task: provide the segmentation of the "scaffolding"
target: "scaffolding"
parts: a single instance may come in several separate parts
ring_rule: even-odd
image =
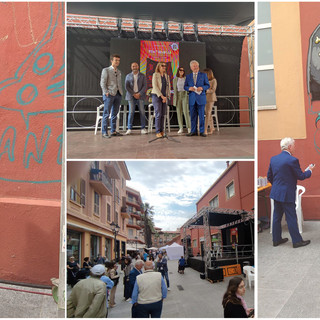
[[[203,207],[200,211],[191,218],[182,226],[183,230],[183,243],[185,250],[185,256],[186,260],[188,257],[187,238],[186,231],[188,227],[192,226],[192,228],[204,228],[204,252],[203,256],[206,257],[212,248],[211,247],[211,236],[210,215],[211,213],[222,214],[226,214],[236,216],[239,218],[231,221],[217,226],[212,226],[216,229],[222,229],[248,221],[254,219],[254,213],[251,211],[240,210],[219,208]],[[205,266],[205,273],[207,276],[207,268],[209,267],[209,263],[206,258]],[[197,222],[203,217],[203,223],[197,225]],[[238,254],[236,249],[236,255],[238,260]]]

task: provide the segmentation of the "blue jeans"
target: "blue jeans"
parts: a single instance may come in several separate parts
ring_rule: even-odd
[[[129,110],[128,125],[128,129],[132,130],[132,125],[134,117],[135,107],[137,104],[139,108],[140,117],[141,129],[144,129],[145,127],[145,115],[144,100],[132,98],[133,99],[129,100]]]
[[[162,277],[165,278],[167,286],[168,289],[170,287],[169,282],[168,271],[164,272],[162,272]]]
[[[204,125],[205,121],[204,119],[205,109],[205,105],[199,105],[195,104],[189,106],[190,110],[191,124],[191,133],[197,133],[197,126],[198,116],[199,118],[199,129],[200,133],[204,133]]]
[[[167,109],[167,104],[162,102],[162,101],[161,97],[157,97],[157,95],[156,94],[152,94],[152,103],[154,107],[155,117],[155,125],[156,133],[164,132],[164,121]]]
[[[111,111],[111,133],[115,132],[116,130],[116,125],[117,115],[119,111],[119,107],[121,103],[122,98],[119,92],[116,92],[118,93],[114,96],[108,95],[110,96],[103,95],[104,107],[102,122],[101,131],[102,129],[102,134],[107,134],[108,130],[108,119]]]
[[[163,304],[162,300],[159,301],[154,303],[146,304],[139,304],[135,306],[133,304],[132,309],[132,318],[149,318],[150,314],[151,316],[151,318],[159,318],[161,317],[162,309],[162,304]]]

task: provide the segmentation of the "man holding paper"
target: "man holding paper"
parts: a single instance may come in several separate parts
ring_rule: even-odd
[[[291,138],[285,138],[281,140],[280,144],[282,152],[278,155],[271,158],[267,177],[272,185],[270,196],[274,201],[273,225],[272,228],[273,246],[277,246],[288,241],[288,238],[282,238],[281,233],[282,233],[281,224],[283,213],[285,213],[287,223],[290,235],[292,239],[293,248],[301,247],[310,244],[310,240],[303,241],[298,228],[295,203],[297,180],[304,180],[311,177],[312,171],[314,165],[310,164],[303,173],[300,167],[299,160],[293,156],[295,149],[295,141]]]
[[[207,136],[204,132],[204,114],[206,102],[206,92],[210,87],[210,85],[206,74],[199,71],[199,63],[195,60],[190,61],[190,66],[192,73],[187,75],[184,87],[185,91],[189,91],[189,105],[191,121],[191,132],[186,135],[189,136],[197,136],[197,128],[198,116],[199,118],[199,126],[200,136],[205,137]]]

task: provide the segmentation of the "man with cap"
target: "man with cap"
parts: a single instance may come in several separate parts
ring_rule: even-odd
[[[106,284],[99,279],[105,274],[105,265],[95,265],[90,271],[90,278],[82,280],[76,284],[73,288],[70,296],[67,303],[67,317],[84,318],[105,318],[107,314],[107,305]]]
[[[153,318],[161,318],[163,300],[167,295],[167,288],[163,278],[160,273],[154,271],[154,265],[152,261],[147,261],[144,266],[145,272],[142,274],[137,276],[132,295],[132,318],[149,318],[150,315]]]

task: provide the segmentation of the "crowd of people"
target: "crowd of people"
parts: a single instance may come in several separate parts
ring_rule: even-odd
[[[72,286],[72,291],[68,300],[68,317],[107,317],[108,309],[116,307],[115,296],[120,276],[118,269],[118,265],[115,260],[108,261],[99,254],[94,261],[95,265],[91,263],[88,257],[84,258],[82,269],[73,256],[70,257],[67,264],[68,276],[67,282]],[[162,252],[145,252],[141,257],[137,252],[130,256],[123,256],[119,262],[123,275],[124,293],[123,291],[124,300],[132,304],[132,318],[150,317],[160,317],[162,309],[162,302],[170,289],[166,254]]]
[[[212,114],[212,109],[214,104],[217,99],[216,94],[217,82],[211,69],[207,68],[201,73],[198,61],[192,60],[190,64],[191,73],[187,75],[183,67],[179,66],[176,76],[173,80],[173,87],[174,95],[171,104],[176,107],[179,129],[178,134],[183,134],[183,117],[184,117],[187,130],[187,136],[198,136],[198,121],[199,123],[199,134],[203,137],[213,133],[214,129]],[[100,83],[102,90],[104,105],[104,110],[102,120],[102,138],[108,138],[115,136],[122,136],[122,133],[116,131],[116,121],[123,94],[121,71],[117,68],[120,64],[120,56],[116,54],[111,56],[111,66],[107,67],[102,70]],[[126,93],[125,98],[128,102],[129,106],[128,127],[125,135],[129,135],[132,133],[134,113],[137,105],[139,107],[141,130],[141,134],[146,134],[145,105],[147,86],[146,76],[139,71],[139,64],[136,62],[131,62],[131,68],[132,72],[125,76],[125,85]],[[157,138],[164,137],[164,121],[167,111],[167,107],[171,98],[171,83],[169,75],[167,73],[167,62],[159,62],[156,66],[155,71],[152,76],[152,84],[151,97],[155,115],[155,128]],[[109,136],[108,132],[108,123],[109,115],[111,122],[110,128],[111,132]],[[208,126],[211,128],[208,132]]]
[[[167,296],[170,286],[166,252],[146,251],[142,255],[135,253],[132,255],[123,256],[117,264],[115,260],[108,261],[100,255],[91,263],[88,257],[84,258],[82,270],[73,256],[69,258],[67,267],[68,271],[68,281],[73,287],[67,303],[67,317],[80,317],[103,318],[108,316],[108,308],[116,308],[115,296],[120,277],[120,273],[117,268],[119,264],[123,273],[123,300],[132,304],[131,309],[131,317],[136,318],[161,317],[163,301]],[[224,309],[224,318],[230,318],[253,317],[253,309],[248,308],[244,299],[245,289],[245,285],[242,277],[235,277],[230,280],[222,301],[222,305]],[[183,275],[186,265],[186,260],[182,255],[178,262],[178,272]],[[70,274],[72,278],[71,284],[69,278]],[[81,278],[76,276],[81,273]]]

